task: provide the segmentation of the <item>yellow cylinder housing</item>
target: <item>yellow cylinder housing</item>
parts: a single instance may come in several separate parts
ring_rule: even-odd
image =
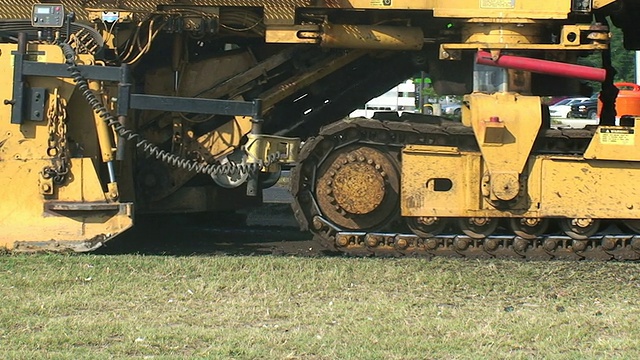
[[[542,42],[542,28],[539,24],[531,23],[516,24],[510,23],[478,23],[470,22],[464,25],[462,33],[463,43],[484,43],[499,44],[503,43],[514,44],[534,44]]]
[[[345,25],[327,24],[323,26],[323,32],[321,36],[321,46],[331,48],[369,49],[388,50],[420,50],[424,42],[424,36],[421,28],[411,27],[365,25]]]

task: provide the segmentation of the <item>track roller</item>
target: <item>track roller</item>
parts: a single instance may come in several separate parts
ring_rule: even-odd
[[[441,233],[447,225],[446,219],[434,217],[410,217],[406,219],[407,226],[411,229],[411,231],[415,234],[421,237],[426,238],[432,237],[437,235]]]
[[[479,217],[474,217],[470,218],[462,218],[458,219],[458,225],[463,233],[468,236],[474,239],[483,239],[487,237],[493,233],[497,228],[499,222],[497,218]]]
[[[578,218],[576,219],[561,219],[559,222],[560,227],[565,234],[573,239],[578,240],[583,240],[587,239],[597,233],[600,226],[600,220],[594,219]]]
[[[510,227],[515,234],[525,239],[531,240],[536,238],[544,234],[548,227],[549,223],[549,219],[535,218],[510,218],[509,223]]]

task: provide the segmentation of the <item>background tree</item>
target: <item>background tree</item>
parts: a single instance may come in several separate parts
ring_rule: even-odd
[[[626,50],[623,46],[623,35],[621,30],[613,26],[611,30],[612,35],[611,44],[610,44],[612,56],[612,64],[617,72],[614,82],[636,82],[635,75],[635,51]],[[578,60],[580,64],[596,67],[602,67],[602,61],[600,53],[594,53]],[[590,82],[590,84],[594,90],[598,91],[600,88],[600,83],[594,82]]]

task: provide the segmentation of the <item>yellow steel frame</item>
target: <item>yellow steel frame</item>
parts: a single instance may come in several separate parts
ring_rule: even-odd
[[[640,162],[587,160],[577,156],[533,156],[528,159],[522,196],[507,208],[497,208],[483,193],[486,164],[479,153],[460,151],[456,149],[430,146],[410,145],[403,150],[402,158],[401,211],[402,216],[421,217],[551,217],[630,219],[640,218]],[[431,184],[445,179],[451,182],[451,187],[439,189]]]
[[[36,122],[26,120],[21,124],[10,123],[11,106],[2,106],[0,110],[0,200],[0,247],[9,249],[28,250],[37,244],[41,249],[49,247],[59,250],[70,249],[77,251],[88,251],[98,246],[104,241],[124,231],[132,225],[132,204],[113,201],[105,193],[96,168],[100,155],[95,127],[90,110],[80,114],[81,108],[68,108],[68,120],[73,117],[84,120],[75,122],[73,126],[80,126],[76,134],[92,139],[92,145],[86,148],[84,156],[70,159],[70,172],[65,183],[57,186],[42,176],[42,169],[51,165],[52,158],[47,154],[48,121]],[[12,89],[13,79],[13,52],[17,47],[11,44],[0,44],[0,77],[5,85],[0,88],[0,99],[13,99]],[[71,79],[39,78],[28,78],[30,86],[46,88],[51,95],[56,90],[61,97],[70,102],[75,86]],[[28,52],[38,54],[37,60],[52,63],[64,63],[64,58],[59,46],[29,44]]]

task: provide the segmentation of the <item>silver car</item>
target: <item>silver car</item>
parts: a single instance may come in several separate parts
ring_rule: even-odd
[[[550,116],[558,118],[567,118],[571,110],[571,106],[581,103],[590,99],[587,97],[577,97],[575,98],[567,98],[560,101],[550,106],[549,105]]]

